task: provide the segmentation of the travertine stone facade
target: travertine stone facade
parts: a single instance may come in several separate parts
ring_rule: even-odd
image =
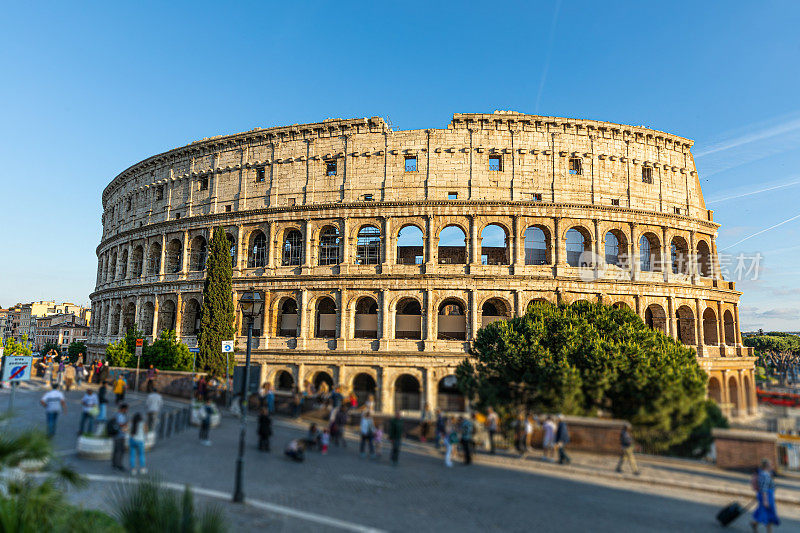
[[[340,120],[265,129],[207,139],[144,160],[119,174],[103,192],[103,238],[98,250],[97,290],[91,295],[95,317],[89,348],[95,356],[133,324],[150,335],[173,327],[188,345],[195,344],[207,240],[212,227],[225,226],[230,239],[236,295],[251,286],[263,290],[269,305],[264,319],[256,325],[254,359],[262,364],[262,378],[282,388],[324,381],[355,389],[360,396],[374,391],[380,409],[417,409],[424,404],[454,409],[462,405],[450,378],[479,327],[488,322],[524,313],[531,302],[589,300],[628,306],[649,324],[695,347],[711,377],[709,393],[733,415],[755,412],[752,353],[740,343],[737,290],[720,276],[715,240],[718,225],[705,207],[688,139],[648,129],[602,122],[498,112],[491,114],[456,114],[447,128],[393,132],[381,118]]]

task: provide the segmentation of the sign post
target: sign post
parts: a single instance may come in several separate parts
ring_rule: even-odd
[[[193,368],[192,373],[194,379],[194,375],[196,367],[196,359],[197,355],[199,352],[199,348],[197,347],[192,347],[194,348],[189,348],[189,350],[193,355]]]
[[[19,381],[29,381],[31,376],[32,357],[28,356],[8,356],[3,359],[2,375],[0,375],[0,380],[11,382],[11,391],[8,410],[9,412],[13,410],[13,406],[16,387]]]
[[[143,339],[136,339],[135,343],[135,353],[137,358],[137,362],[135,382],[134,391],[138,392],[139,377],[140,359],[142,355],[143,347]]]
[[[226,383],[226,403],[230,402],[230,391],[229,384],[230,382],[228,372],[229,374],[229,355],[233,353],[234,349],[234,343],[233,339],[228,341],[222,341],[222,352],[225,353],[226,359],[225,375]]]

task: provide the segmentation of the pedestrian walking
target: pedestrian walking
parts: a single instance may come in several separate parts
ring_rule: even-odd
[[[524,427],[525,433],[525,455],[532,449],[533,445],[533,437],[535,426],[535,422],[532,415],[526,415]]]
[[[156,370],[153,364],[150,364],[146,374],[146,388],[152,384],[154,387],[155,383],[155,380],[158,374],[158,370]]]
[[[400,415],[400,411],[396,410],[394,415],[389,424],[389,438],[392,442],[391,461],[394,466],[398,464],[401,442],[404,428],[403,427],[403,421]]]
[[[556,425],[551,416],[548,415],[543,425],[543,439],[542,443],[543,449],[544,460],[553,461],[553,456],[555,437]]]
[[[267,406],[263,406],[261,409],[258,420],[258,427],[257,431],[259,439],[258,444],[258,449],[261,451],[270,452],[270,438],[272,434],[272,424],[269,410]]]
[[[334,445],[346,448],[346,441],[344,438],[344,431],[348,421],[348,407],[344,404],[337,410],[334,421],[335,431],[331,433]]]
[[[59,355],[59,360],[57,366],[57,383],[59,388],[63,388],[64,381],[65,365],[63,359]]]
[[[753,487],[756,493],[757,507],[752,516],[751,526],[754,532],[758,532],[758,526],[764,524],[767,533],[772,533],[772,525],[780,525],[780,520],[776,511],[774,494],[775,490],[774,473],[769,459],[763,459],[759,468],[754,476],[753,483]]]
[[[572,462],[564,447],[570,442],[568,428],[563,416],[564,415],[558,414],[558,422],[556,430],[555,443],[558,452],[559,460],[559,464],[568,464]]]
[[[65,398],[62,392],[58,390],[58,383],[51,384],[51,390],[43,395],[40,402],[45,409],[47,425],[47,435],[51,438],[55,435],[57,422],[59,415],[66,412],[66,405]]]
[[[427,438],[428,431],[430,423],[431,417],[430,410],[426,404],[421,414],[420,425],[420,442],[426,442]]]
[[[487,414],[487,428],[489,436],[490,454],[495,454],[495,435],[497,434],[499,425],[499,418],[497,414],[492,407],[489,407]]]
[[[107,435],[113,439],[112,458],[112,467],[120,471],[124,471],[123,461],[128,425],[128,405],[124,402],[119,404],[117,413],[111,418],[107,424]]]
[[[343,405],[344,399],[341,386],[336,386],[331,396],[332,409],[338,409]]]
[[[210,435],[211,418],[213,413],[210,399],[206,398],[202,407],[201,408],[201,414],[199,436],[201,443],[206,446],[211,446]]]
[[[136,413],[132,418],[129,442],[129,458],[131,475],[137,475],[137,473],[146,474],[147,472],[145,460],[145,444],[146,436],[144,419],[140,413]],[[138,472],[137,470],[136,463],[138,457]]]
[[[275,413],[275,394],[272,388],[271,384],[267,383],[266,386],[267,390],[266,391],[266,405],[270,414]]]
[[[66,364],[64,370],[64,387],[67,392],[71,390],[72,386],[75,381],[76,377],[76,371],[75,366],[71,364]]]
[[[621,455],[615,472],[621,473],[624,462],[627,460],[630,464],[634,474],[639,475],[639,470],[634,455],[634,441],[630,431],[631,427],[629,423],[625,423],[620,435]]]
[[[366,412],[362,414],[360,425],[360,435],[361,439],[360,446],[360,454],[362,458],[365,457],[365,449],[368,444],[370,456],[373,459],[375,454],[374,447],[374,442],[375,426],[371,414]]]
[[[108,396],[108,387],[106,382],[102,382],[98,391],[98,403],[99,411],[97,419],[98,424],[106,421],[107,412]]]
[[[435,419],[436,417],[435,425],[436,437],[435,446],[438,451],[443,444],[446,437],[446,418],[442,415],[441,411],[438,407],[435,411]]]
[[[147,420],[146,424],[147,428],[147,431],[154,431],[163,405],[163,399],[156,389],[153,381],[149,381],[147,385],[148,393],[145,400]]]
[[[75,375],[76,387],[80,387],[85,377],[85,368],[82,362],[78,362],[75,368]]]
[[[445,448],[444,462],[446,467],[453,467],[452,458],[453,446],[457,444],[459,438],[454,426],[450,420],[445,419],[443,422],[444,427],[443,432],[444,436],[443,441]]]
[[[125,379],[121,373],[120,373],[114,383],[113,391],[115,395],[115,404],[119,405],[124,402],[127,387],[127,383]]]
[[[99,415],[98,399],[93,389],[88,388],[81,400],[82,410],[78,434],[79,436],[84,434],[84,429],[88,424],[87,433],[93,435],[95,419]]]
[[[474,424],[472,419],[475,416],[473,412],[470,416],[462,418],[460,423],[461,435],[461,443],[464,456],[464,465],[470,465],[472,462],[472,443],[474,428]]]
[[[321,454],[326,455],[328,452],[330,441],[330,434],[327,428],[323,430],[323,431],[320,437]]]

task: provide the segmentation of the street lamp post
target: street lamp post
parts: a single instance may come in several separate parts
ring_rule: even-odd
[[[240,297],[239,304],[243,317],[247,322],[247,336],[246,359],[240,397],[240,438],[236,469],[235,487],[233,501],[239,503],[244,503],[244,495],[242,483],[243,467],[246,434],[247,394],[251,353],[251,346],[253,326],[255,320],[261,313],[264,303],[261,293],[256,291],[251,287]]]

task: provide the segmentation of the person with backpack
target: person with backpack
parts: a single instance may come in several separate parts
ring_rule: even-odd
[[[209,447],[211,444],[209,437],[211,422],[213,411],[210,398],[206,397],[201,408],[201,418],[200,423],[199,438],[202,444]]]
[[[118,412],[107,422],[107,435],[113,439],[112,462],[112,467],[123,472],[125,469],[122,463],[125,449],[126,437],[126,433],[128,425],[128,419],[127,415],[128,407],[127,403],[121,403],[118,407]]]
[[[622,450],[621,455],[616,470],[617,473],[622,473],[622,468],[625,460],[628,460],[635,475],[639,475],[640,474],[634,455],[634,441],[630,431],[631,427],[629,423],[626,422],[623,426],[620,437],[620,442]]]
[[[137,475],[136,460],[138,455],[138,464],[139,468],[138,473],[147,474],[145,459],[145,440],[146,436],[144,419],[140,413],[136,413],[132,418],[129,442],[129,456],[131,475]]]

